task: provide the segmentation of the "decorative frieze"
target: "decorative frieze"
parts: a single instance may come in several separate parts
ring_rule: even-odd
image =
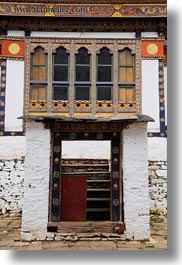
[[[7,3],[3,2],[0,2],[1,7],[0,11],[0,15],[22,16],[33,17],[31,16],[48,17],[106,17],[110,17],[114,18],[123,17],[153,17],[157,16],[162,17],[167,17],[167,5],[165,4],[133,4],[125,4],[127,3],[119,4],[104,3],[100,4],[85,4],[81,3],[77,4],[68,3],[70,4],[60,3],[49,4],[47,3],[17,3],[11,2]]]

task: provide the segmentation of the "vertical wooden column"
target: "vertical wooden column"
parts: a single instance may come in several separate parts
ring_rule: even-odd
[[[113,133],[112,132],[111,151],[111,159],[112,179],[111,183],[112,201],[111,200],[112,208],[112,221],[119,221],[120,219],[120,147],[120,134],[119,132],[115,133],[117,132]]]
[[[74,46],[74,42],[72,39],[70,46],[70,74],[69,72],[70,76],[70,79],[69,94],[70,111],[70,113],[71,118],[74,114],[74,80],[75,76],[74,78],[75,62],[75,55]]]
[[[50,41],[48,44],[48,63],[47,76],[48,80],[47,89],[47,109],[48,113],[51,113],[52,96],[52,44]]]
[[[114,110],[114,114],[117,114],[118,112],[118,44],[116,39],[114,42],[114,46],[113,63],[113,100]]]
[[[52,160],[52,173],[51,190],[52,192],[50,197],[51,202],[51,206],[50,217],[51,221],[56,222],[56,221],[60,221],[60,192],[61,166],[61,134],[59,133],[54,133],[53,136],[53,142],[52,149],[53,147]]]
[[[92,43],[92,53],[91,70],[91,78],[92,86],[91,84],[92,98],[92,114],[95,115],[96,113],[96,74],[97,76],[96,69],[96,63],[97,65],[96,58],[96,45],[94,40]]]

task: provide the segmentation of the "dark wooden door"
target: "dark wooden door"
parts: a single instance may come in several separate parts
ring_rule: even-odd
[[[87,188],[87,180],[85,176],[62,176],[61,183],[61,221],[85,221],[86,219],[86,208]]]

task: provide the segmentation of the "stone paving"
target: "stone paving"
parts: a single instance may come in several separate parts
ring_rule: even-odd
[[[167,250],[167,219],[165,216],[157,215],[151,215],[151,236],[149,241],[119,241],[115,239],[111,241],[98,240],[80,241],[75,242],[67,241],[44,241],[26,242],[22,242],[20,237],[21,225],[21,216],[16,215],[14,216],[0,216],[0,250],[152,250],[156,250],[158,249],[163,250]]]

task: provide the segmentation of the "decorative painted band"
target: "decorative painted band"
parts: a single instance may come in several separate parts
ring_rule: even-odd
[[[58,3],[54,4],[50,3],[28,3],[0,2],[0,15],[17,16],[22,16],[57,17],[167,17],[167,4],[133,4],[78,4],[62,4]]]
[[[6,61],[4,58],[1,62],[1,71],[0,94],[0,136],[23,136],[24,134],[24,132],[14,131],[5,131],[5,111],[6,93]]]

